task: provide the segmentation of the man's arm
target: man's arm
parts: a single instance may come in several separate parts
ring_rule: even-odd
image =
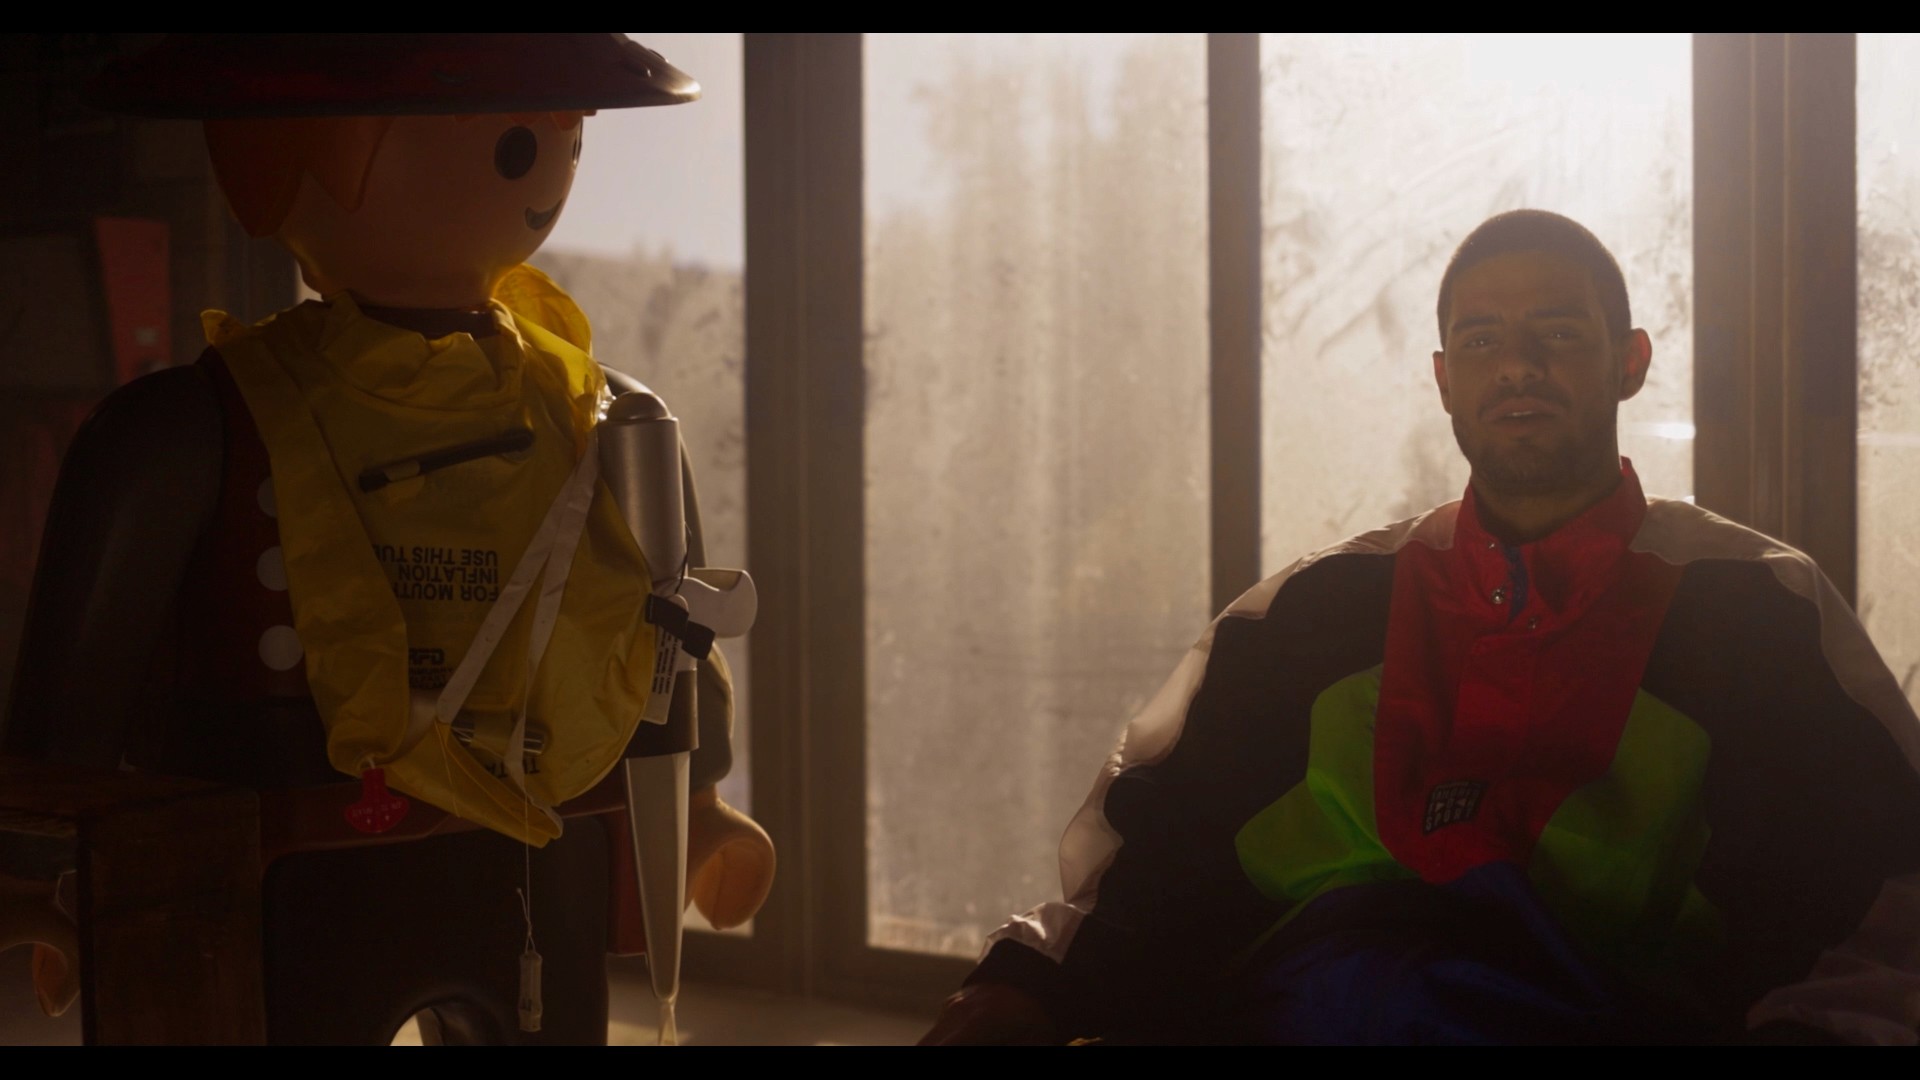
[[[934,1027],[918,1042],[923,1046],[966,1045],[1057,1045],[1066,1041],[1044,1004],[1025,991],[1005,983],[982,982],[968,985],[947,999]]]
[[[1814,836],[1784,824],[1780,831],[1818,845],[1818,855],[1782,852],[1776,856],[1793,868],[1826,876],[1825,888],[1815,888],[1797,929],[1822,945],[1815,961],[1765,994],[1747,1013],[1748,1026],[1755,1034],[1792,1028],[1811,1029],[1842,1042],[1909,1045],[1920,1042],[1920,721],[1851,610],[1821,574],[1812,596],[1822,639],[1812,694],[1825,688],[1827,676],[1843,695],[1827,702],[1794,701],[1815,707],[1794,717],[1808,725],[1789,744],[1785,759],[1799,775],[1776,794],[1791,815],[1796,792],[1807,801],[1802,811],[1824,819]]]
[[[1702,984],[1728,1021],[1756,1033],[1811,1027],[1846,1042],[1914,1043],[1920,1015],[1920,722],[1849,608],[1806,556],[1767,542],[1749,552],[1691,562],[1672,603],[1643,686],[1702,725],[1713,743],[1703,790],[1709,838],[1694,880],[1714,912],[1725,942]]]
[[[1378,552],[1304,561],[1239,599],[1183,658],[1167,682],[1132,723],[1061,843],[1063,900],[1042,905],[991,935],[987,953],[927,1040],[945,1042],[1113,1037],[1175,1040],[1198,1037],[1213,1017],[1211,1005],[1239,956],[1284,914],[1284,906],[1259,892],[1241,865],[1235,839],[1246,823],[1300,782],[1306,771],[1313,702],[1328,685],[1380,663],[1393,560]]]

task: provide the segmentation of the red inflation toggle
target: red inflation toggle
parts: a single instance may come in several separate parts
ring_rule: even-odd
[[[383,769],[373,768],[362,772],[362,794],[360,800],[346,808],[344,815],[349,824],[359,832],[377,835],[390,830],[406,817],[411,803],[406,797],[390,793],[386,786]]]

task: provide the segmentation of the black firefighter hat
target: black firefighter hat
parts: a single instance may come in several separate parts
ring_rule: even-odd
[[[254,34],[170,34],[152,48],[109,64],[87,89],[88,103],[104,110],[160,118],[192,119],[551,112],[681,104],[699,97],[698,82],[625,34],[527,33],[300,33]]]

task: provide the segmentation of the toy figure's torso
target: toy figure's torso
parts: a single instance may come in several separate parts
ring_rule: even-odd
[[[534,877],[536,934],[546,967],[547,1020],[537,1041],[596,1042],[604,1038],[609,835],[596,819],[575,819],[562,838],[531,854],[518,841],[490,832],[468,833],[401,845],[288,856],[271,867],[263,892],[269,1035],[277,1043],[364,1043],[385,1041],[410,1015],[436,1007],[441,1035],[451,1041],[504,1041],[515,1037],[516,961],[527,932],[516,891]],[[198,364],[219,399],[225,451],[213,517],[202,532],[176,602],[172,630],[156,663],[148,716],[135,725],[127,761],[138,767],[272,790],[345,782],[328,759],[325,728],[307,685],[281,558],[280,505],[259,431],[218,350],[209,349]]]

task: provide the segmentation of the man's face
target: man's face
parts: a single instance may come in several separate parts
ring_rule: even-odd
[[[1545,495],[1574,490],[1618,469],[1616,421],[1618,403],[1636,394],[1645,381],[1651,348],[1645,332],[1634,330],[1622,341],[1613,340],[1592,277],[1579,263],[1554,254],[1527,252],[1496,256],[1463,271],[1453,284],[1444,348],[1433,355],[1435,377],[1460,448],[1472,466],[1476,482],[1508,495]]]

